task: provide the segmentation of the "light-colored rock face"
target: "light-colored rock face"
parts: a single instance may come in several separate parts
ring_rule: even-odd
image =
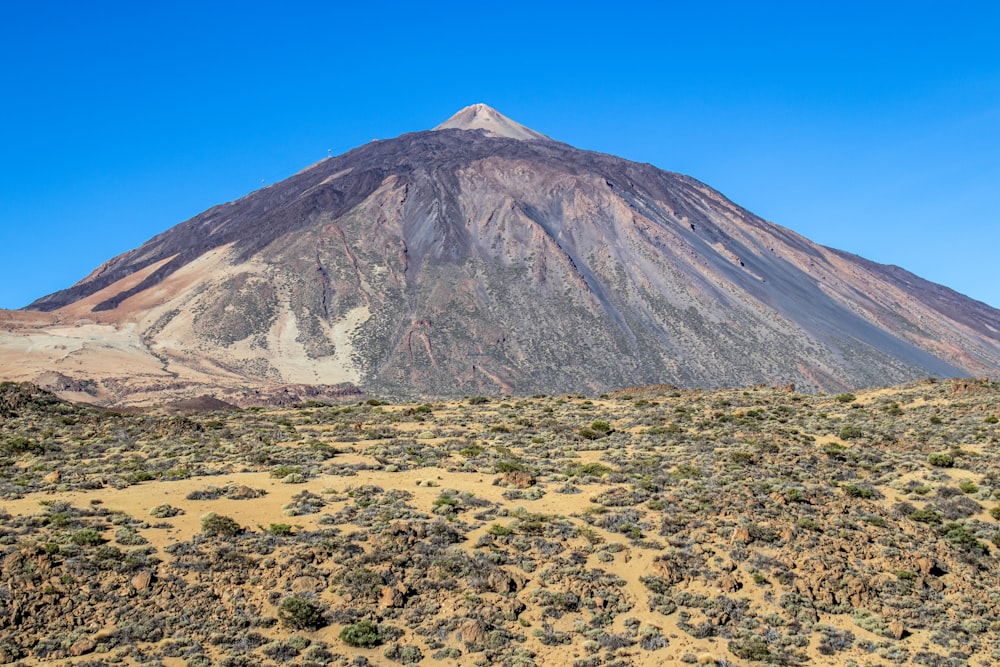
[[[803,390],[838,390],[937,375],[997,375],[1000,367],[1000,312],[909,274],[821,246],[754,216],[695,179],[548,141],[512,141],[521,126],[478,104],[460,112],[445,124],[450,131],[492,123],[508,134],[445,131],[417,133],[373,143],[311,167],[283,182],[207,212],[110,261],[78,285],[35,302],[46,314],[17,313],[22,322],[0,333],[0,370],[29,380],[12,349],[32,350],[32,369],[57,372],[61,384],[94,379],[106,402],[145,401],[166,390],[182,396],[194,387],[225,387],[220,397],[239,403],[262,386],[353,384],[371,392],[437,394],[596,392],[631,385],[669,383],[690,388],[794,383]]]
[[[434,130],[454,129],[467,130],[484,130],[488,136],[526,140],[534,140],[551,141],[549,138],[514,121],[485,104],[479,103],[462,109],[447,120],[434,128]]]

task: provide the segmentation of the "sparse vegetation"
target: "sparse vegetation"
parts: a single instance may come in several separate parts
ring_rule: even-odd
[[[1000,389],[985,383],[961,394],[948,381],[838,396],[804,396],[767,388],[710,392],[654,390],[589,398],[570,396],[344,406],[325,404],[176,417],[108,414],[51,400],[23,406],[0,421],[0,442],[22,442],[1,456],[0,589],[16,591],[24,604],[19,626],[0,627],[0,658],[16,662],[149,662],[153,654],[197,664],[330,663],[460,661],[527,665],[539,659],[570,664],[626,664],[633,654],[657,662],[803,664],[824,655],[837,662],[949,664],[961,655],[991,655],[1000,633],[989,621],[1000,550],[1000,447],[990,422]],[[115,591],[116,602],[76,594],[83,589]],[[291,475],[302,476],[296,488],[280,484]],[[129,501],[132,484],[147,487]]]

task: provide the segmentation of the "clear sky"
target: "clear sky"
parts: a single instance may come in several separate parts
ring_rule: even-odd
[[[566,2],[232,2],[0,2],[0,307],[16,308],[80,280],[102,262],[209,208],[291,175],[332,152],[334,156],[369,140],[433,127],[462,107],[479,101],[556,140],[693,175],[757,214],[827,245],[900,267],[1000,307],[1000,4],[993,2]]]

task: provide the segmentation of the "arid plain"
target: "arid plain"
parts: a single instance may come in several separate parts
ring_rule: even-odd
[[[809,396],[784,388],[684,392],[667,386],[594,396],[472,397],[446,402],[384,404],[378,401],[178,414],[117,413],[66,403],[29,385],[4,383],[0,392],[0,662],[25,664],[236,665],[658,665],[662,664],[989,665],[999,659],[1000,458],[997,405],[1000,386],[986,381],[929,379],[887,389]]]

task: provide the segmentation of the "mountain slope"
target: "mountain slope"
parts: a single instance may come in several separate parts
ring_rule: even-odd
[[[895,382],[931,375],[996,375],[1000,364],[1000,312],[898,269],[822,247],[746,211],[696,179],[551,141],[480,104],[464,109],[436,129],[367,144],[229,204],[217,206],[103,265],[80,283],[29,305],[65,322],[83,318],[116,331],[133,326],[144,352],[158,359],[169,377],[225,377],[225,383],[355,384],[368,391],[457,395],[490,392],[600,391],[629,385],[663,383],[707,387],[794,383],[805,390],[835,390]]]

